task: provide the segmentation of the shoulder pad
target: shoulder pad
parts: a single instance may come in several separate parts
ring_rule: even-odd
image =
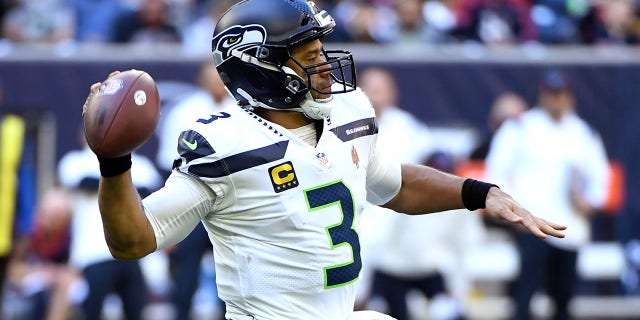
[[[187,162],[191,162],[192,160],[204,157],[215,153],[215,151],[210,144],[201,134],[196,131],[192,130],[188,130],[182,132],[179,137],[178,146],[178,152],[181,157],[186,159]]]

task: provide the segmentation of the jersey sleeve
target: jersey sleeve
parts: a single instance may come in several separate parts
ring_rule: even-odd
[[[148,196],[142,201],[145,213],[153,228],[155,235],[157,246],[157,250],[176,244],[184,239],[207,214],[212,211],[217,197],[213,191],[202,182],[196,178],[180,172],[174,171],[167,181],[164,187]]]
[[[388,202],[396,196],[400,189],[402,180],[401,175],[401,167],[400,163],[391,159],[391,157],[383,157],[374,143],[369,165],[367,169],[367,200],[373,204],[378,205],[382,205]]]

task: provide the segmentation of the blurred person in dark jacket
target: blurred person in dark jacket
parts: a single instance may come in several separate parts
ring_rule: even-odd
[[[179,43],[181,39],[178,29],[174,26],[169,17],[170,8],[168,0],[143,0],[137,10],[124,12],[117,18],[114,26],[115,42],[156,42]]]
[[[69,0],[75,12],[76,18],[76,40],[83,42],[111,42],[114,38],[114,30],[113,26],[117,18],[125,9],[121,0]]]
[[[460,17],[461,16],[459,25],[455,33],[461,40],[474,40],[488,45],[511,44],[515,44],[531,40],[535,38],[535,31],[529,15],[529,5],[521,1],[515,0],[471,0],[461,7]]]

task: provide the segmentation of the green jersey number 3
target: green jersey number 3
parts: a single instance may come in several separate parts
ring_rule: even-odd
[[[354,282],[359,276],[362,266],[359,237],[355,229],[355,206],[350,189],[345,185],[343,181],[339,180],[327,184],[304,190],[308,208],[311,213],[332,206],[338,206],[342,214],[342,219],[339,223],[325,227],[330,243],[332,249],[344,246],[350,246],[352,254],[352,260],[341,264],[324,267],[325,289],[343,286]]]

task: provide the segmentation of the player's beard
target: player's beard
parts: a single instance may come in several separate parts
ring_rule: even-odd
[[[312,95],[314,99],[319,100],[323,100],[328,99],[332,96],[329,92],[331,91],[331,86],[333,82],[332,78],[330,76],[324,77],[317,76],[312,78],[312,88],[315,89],[310,90]]]

